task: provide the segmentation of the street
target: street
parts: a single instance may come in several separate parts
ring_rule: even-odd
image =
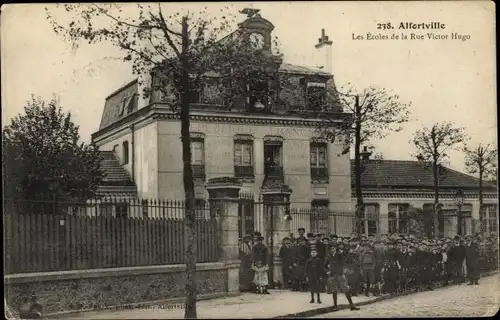
[[[421,292],[399,297],[360,307],[360,311],[352,311],[348,309],[330,313],[315,317],[316,318],[345,317],[393,317],[397,316],[404,317],[417,317],[421,316],[430,317],[459,317],[482,316],[492,316],[498,311],[499,307],[500,286],[499,275],[494,275],[480,280],[480,285],[476,285],[470,286],[466,284],[435,289],[434,291]],[[339,294],[339,303],[346,299]],[[323,299],[325,305],[327,302],[327,298]]]

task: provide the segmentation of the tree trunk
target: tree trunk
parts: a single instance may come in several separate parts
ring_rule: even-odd
[[[355,231],[360,237],[363,229],[363,219],[364,213],[362,193],[361,184],[361,160],[360,155],[361,141],[361,123],[360,119],[361,113],[361,108],[359,104],[359,96],[356,96],[355,103],[355,144],[354,148],[355,166],[355,190],[357,202],[356,201],[355,224]]]
[[[482,222],[484,217],[483,214],[484,209],[483,206],[483,194],[482,190],[483,186],[483,174],[484,170],[480,165],[479,170],[479,228],[482,228],[483,223]],[[479,230],[482,232],[486,232],[486,230]],[[473,230],[476,232],[477,232],[477,230]]]
[[[191,163],[190,130],[189,105],[188,95],[190,86],[189,71],[189,64],[186,56],[189,43],[188,26],[188,22],[185,16],[182,21],[182,44],[181,63],[183,68],[180,81],[181,82],[180,103],[181,136],[182,144],[183,172],[183,179],[185,198],[185,245],[186,249],[185,253],[186,271],[185,294],[185,318],[197,318],[196,301],[197,288],[196,283],[196,250],[194,238],[195,236],[195,201],[194,186]]]
[[[439,179],[438,164],[436,160],[434,160],[433,163],[433,168],[434,190],[434,202],[433,223],[434,227],[433,234],[434,238],[439,238],[439,207],[438,209],[439,201]]]

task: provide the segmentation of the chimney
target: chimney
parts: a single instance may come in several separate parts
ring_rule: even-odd
[[[332,72],[332,42],[326,34],[325,29],[321,29],[321,38],[318,38],[318,42],[315,46],[317,53],[319,62],[322,66],[324,71],[331,74]]]
[[[371,156],[372,152],[368,151],[367,147],[365,146],[364,145],[363,150],[360,154],[361,160],[369,160],[370,156]]]

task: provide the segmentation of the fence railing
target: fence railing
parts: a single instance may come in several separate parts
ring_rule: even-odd
[[[185,263],[184,254],[185,250],[184,237],[185,219],[172,217],[185,209],[183,202],[170,202],[172,206],[146,206],[145,201],[132,201],[140,204],[142,208],[162,208],[166,209],[164,216],[127,216],[115,208],[111,212],[94,212],[86,210],[61,214],[62,209],[69,206],[55,205],[58,210],[53,213],[53,205],[40,205],[41,203],[31,202],[31,209],[41,208],[46,210],[28,211],[21,212],[17,211],[4,212],[4,262],[6,273],[15,273],[102,268],[174,264]],[[211,217],[208,205],[204,204],[197,209],[200,216],[196,221],[196,254],[197,262],[209,262],[218,261],[220,250],[219,222]],[[124,204],[107,201],[105,204],[115,206]],[[70,207],[77,206],[74,202]]]
[[[351,234],[355,225],[355,217],[353,212],[337,212],[326,210],[318,210],[306,208],[307,209],[296,209],[292,208],[290,212],[292,219],[290,225],[291,233],[296,234],[299,227],[300,228],[304,228],[307,232],[327,234],[335,234],[339,236],[347,236]]]

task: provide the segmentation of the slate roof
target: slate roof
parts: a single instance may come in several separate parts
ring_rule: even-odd
[[[138,81],[139,80],[135,79],[115,91],[109,95],[106,99],[100,124],[99,129],[100,130],[112,124],[125,117],[129,114],[137,110],[138,110],[138,98],[139,90]],[[123,103],[124,99],[128,102],[124,109],[122,113]]]
[[[98,193],[115,194],[137,194],[137,189],[135,185],[131,179],[128,173],[120,164],[113,151],[100,151],[101,161],[101,169],[105,175],[98,189]]]
[[[308,75],[314,75],[331,76],[331,74],[322,70],[318,68],[307,67],[303,66],[295,65],[287,63],[282,63],[279,69],[281,71],[285,73],[301,74]]]
[[[426,169],[423,164],[418,161],[380,160],[369,160],[363,163],[365,170],[362,172],[361,181],[363,187],[417,188],[433,188],[433,179],[432,168]],[[440,183],[440,187],[445,188],[478,188],[478,179],[472,176],[445,167],[443,177]],[[354,160],[351,160],[351,183],[353,187],[355,183]],[[496,189],[496,185],[484,181],[484,188]]]

